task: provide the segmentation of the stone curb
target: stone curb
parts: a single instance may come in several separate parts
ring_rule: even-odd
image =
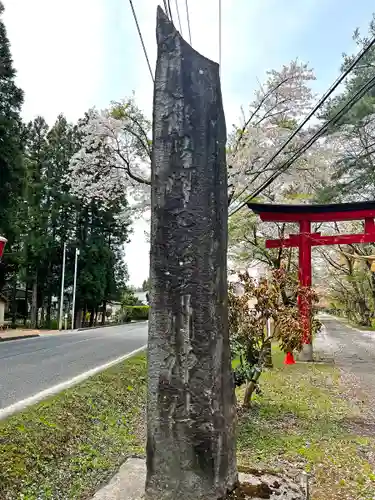
[[[147,320],[142,320],[138,321],[133,321],[125,323],[117,324],[110,324],[97,326],[89,327],[84,327],[73,330],[74,331],[83,331],[97,329],[109,327],[124,326],[134,324],[132,325],[137,324],[146,323],[149,321]]]
[[[41,336],[38,334],[30,334],[28,335],[24,335],[9,337],[0,337],[0,342],[3,342],[17,340],[27,339],[39,337]]]
[[[118,472],[113,476],[111,480],[94,495],[91,500],[138,500],[142,499],[145,491],[146,467],[145,459],[129,458],[120,468]]]
[[[97,491],[91,500],[144,500],[146,475],[146,464],[145,459],[137,458],[128,458],[121,466],[119,470],[106,485]],[[296,483],[294,479],[272,473],[263,472],[259,473],[244,473],[240,472],[238,476],[240,482],[245,485],[259,486],[266,485],[268,495],[266,496],[256,494],[250,496],[255,500],[260,500],[263,498],[267,498],[275,500],[282,497],[283,500],[305,500],[307,496],[302,487]]]

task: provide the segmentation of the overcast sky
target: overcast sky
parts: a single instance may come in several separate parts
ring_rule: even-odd
[[[128,0],[3,0],[6,9],[4,17],[11,44],[15,66],[18,71],[18,83],[25,92],[24,118],[29,119],[42,114],[51,125],[61,111],[72,121],[78,119],[91,106],[106,107],[110,101],[127,97],[135,90],[137,103],[150,116],[152,101],[152,84],[130,9]],[[332,83],[339,71],[342,52],[356,50],[350,36],[356,27],[366,30],[375,7],[371,0],[222,0],[222,38],[223,42],[222,69],[223,96],[228,128],[238,120],[240,105],[247,107],[258,79],[262,80],[267,69],[277,68],[297,57],[311,64],[317,75],[316,90],[321,93]],[[193,47],[208,57],[218,61],[218,0],[189,0],[189,5]],[[137,223],[131,242],[125,249],[132,284],[139,285],[148,275],[148,246],[144,238],[145,223]],[[155,17],[158,0],[133,0],[153,69],[156,55],[155,32]],[[185,0],[178,0],[183,34],[187,38]],[[175,0],[171,0],[171,5],[175,9]]]

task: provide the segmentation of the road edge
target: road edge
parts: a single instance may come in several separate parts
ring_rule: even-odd
[[[71,332],[80,331],[84,331],[98,329],[109,327],[125,326],[133,324],[141,324],[146,323],[149,321],[147,320],[141,320],[137,321],[132,321],[124,323],[112,324],[100,325],[89,327],[83,327],[72,330],[70,330]]]
[[[76,385],[101,372],[146,350],[148,345],[145,345],[104,364],[91,369],[66,381],[39,392],[31,396],[6,407],[0,410],[0,421],[35,404],[36,404],[49,397],[57,394]]]
[[[28,335],[23,335],[11,337],[0,337],[0,342],[5,342],[10,341],[27,339],[40,337],[40,334],[32,334]]]

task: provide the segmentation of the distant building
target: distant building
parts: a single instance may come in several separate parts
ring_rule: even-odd
[[[144,291],[145,292],[141,291],[143,292],[134,292],[134,294],[140,302],[144,305],[148,305],[147,296],[148,292]]]

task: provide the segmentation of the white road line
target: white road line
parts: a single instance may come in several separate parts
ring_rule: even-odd
[[[34,395],[11,405],[0,410],[0,420],[1,420],[7,417],[47,398],[71,387],[108,368],[125,360],[143,351],[147,348],[147,344],[131,352],[114,359],[104,364],[89,370],[71,379],[53,386]]]

